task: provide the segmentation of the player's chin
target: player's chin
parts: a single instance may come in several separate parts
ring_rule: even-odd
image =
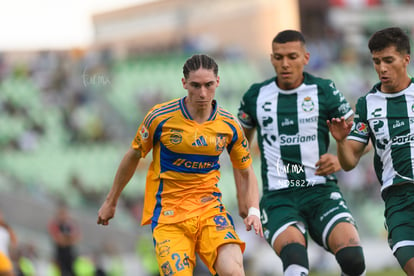
[[[197,103],[199,104],[197,105],[199,109],[206,109],[210,107],[211,105],[211,103],[203,102],[199,102],[201,103]]]

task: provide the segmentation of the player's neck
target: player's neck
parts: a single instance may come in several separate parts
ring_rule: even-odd
[[[185,105],[188,112],[193,120],[198,123],[201,124],[207,121],[210,117],[214,109],[214,102],[207,104],[203,104],[191,103],[187,97],[184,102]]]
[[[395,86],[388,86],[384,84],[381,84],[380,89],[380,91],[384,93],[388,93],[392,94],[394,93],[398,93],[406,89],[411,85],[412,81],[411,77],[410,77],[407,75],[400,80],[395,82],[398,84]]]
[[[209,118],[211,114],[212,110],[212,108],[204,109],[195,109],[191,110],[191,108],[188,108],[188,112],[190,113],[192,119],[198,123],[201,124],[207,121]]]

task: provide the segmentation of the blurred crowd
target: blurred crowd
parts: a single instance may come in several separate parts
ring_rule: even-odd
[[[6,94],[1,97],[1,114],[12,117],[19,117],[24,123],[26,131],[19,137],[13,137],[16,139],[3,140],[1,146],[15,148],[19,150],[31,149],[26,144],[36,144],[28,141],[38,139],[45,134],[44,115],[41,113],[48,113],[43,110],[49,108],[59,110],[62,125],[66,130],[69,143],[82,143],[109,140],[105,119],[103,107],[99,105],[99,99],[93,90],[99,85],[99,91],[104,92],[109,87],[105,81],[109,81],[110,75],[109,68],[109,58],[103,53],[98,57],[92,55],[82,56],[78,51],[62,52],[45,51],[31,56],[28,60],[19,60],[15,63],[7,62],[6,55],[0,56],[0,78],[3,88]],[[35,93],[28,91],[14,91],[18,88],[31,90]],[[99,74],[109,79],[99,79]],[[35,99],[28,99],[29,95]],[[7,89],[14,90],[8,93]],[[40,104],[42,109],[38,110]]]

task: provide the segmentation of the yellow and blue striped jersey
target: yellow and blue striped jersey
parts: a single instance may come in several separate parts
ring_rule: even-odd
[[[152,149],[153,158],[147,173],[143,215],[141,223],[146,225],[152,222],[169,223],[178,222],[201,214],[205,208],[221,207],[221,192],[217,185],[220,178],[220,165],[219,156],[226,149],[229,154],[233,167],[240,169],[247,168],[252,162],[247,141],[237,120],[233,115],[213,102],[213,112],[207,121],[201,124],[193,120],[185,106],[183,97],[153,107],[147,114],[140,126],[132,143],[132,147],[140,150],[144,158]]]

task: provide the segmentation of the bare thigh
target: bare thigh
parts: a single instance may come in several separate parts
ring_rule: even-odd
[[[410,258],[412,259],[409,259],[407,263],[405,264],[404,268],[403,268],[407,275],[412,276],[414,276],[414,258]]]
[[[214,265],[214,269],[215,269],[218,275],[222,276],[229,275],[240,276],[244,276],[243,259],[242,252],[239,244],[233,243],[229,243],[223,245],[218,248],[218,253],[216,261]]]

